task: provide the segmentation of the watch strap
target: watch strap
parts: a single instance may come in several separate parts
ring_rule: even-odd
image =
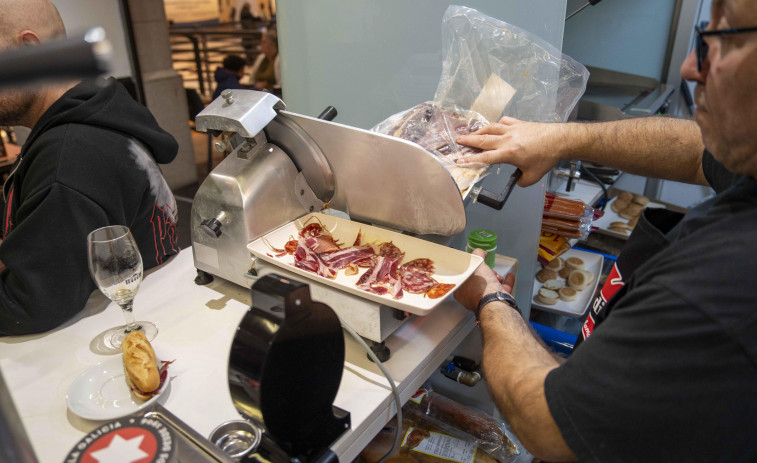
[[[485,295],[481,298],[479,302],[475,313],[476,321],[480,321],[480,314],[483,307],[491,302],[495,301],[499,301],[504,302],[509,306],[515,310],[519,312],[519,309],[515,300],[511,295],[505,292],[501,291],[497,291]]]

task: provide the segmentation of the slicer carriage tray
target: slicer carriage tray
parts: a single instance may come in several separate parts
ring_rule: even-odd
[[[307,278],[370,300],[417,315],[426,315],[451,294],[464,282],[483,261],[481,257],[390,230],[364,224],[321,213],[311,213],[279,228],[248,244],[248,250],[256,257]],[[342,247],[350,247],[360,232],[363,244],[377,244],[391,242],[405,253],[402,264],[418,258],[428,258],[434,262],[434,272],[432,276],[438,283],[455,284],[454,288],[441,298],[432,299],[422,294],[414,294],[404,291],[401,298],[395,300],[390,294],[379,295],[364,290],[355,286],[358,280],[368,269],[361,267],[356,275],[346,275],[344,270],[340,270],[333,280],[294,266],[294,255],[278,253],[271,248],[282,249],[289,240],[298,238],[300,230],[307,224],[319,222],[325,227]]]

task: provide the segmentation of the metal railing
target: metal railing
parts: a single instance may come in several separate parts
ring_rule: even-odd
[[[263,34],[271,24],[264,22],[257,22],[254,27],[244,28],[238,23],[226,23],[210,26],[171,26],[169,30],[172,58],[175,70],[181,74],[186,88],[195,88],[203,98],[209,100],[215,87],[213,75],[217,67],[221,65],[224,57],[229,54],[236,54],[246,58],[250,65],[260,51],[260,43]]]

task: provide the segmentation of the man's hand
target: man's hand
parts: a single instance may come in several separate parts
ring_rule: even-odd
[[[491,124],[472,134],[458,137],[457,142],[461,144],[485,150],[481,153],[469,155],[457,160],[458,165],[475,162],[490,164],[506,163],[520,168],[523,174],[517,185],[526,187],[537,183],[561,158],[568,133],[566,124],[552,123],[525,122],[511,117],[504,117],[497,123]]]
[[[514,274],[509,273],[503,278],[486,265],[482,263],[470,277],[455,291],[454,296],[457,301],[469,310],[475,311],[481,298],[485,295],[493,292],[500,291],[511,293],[515,279]],[[474,249],[472,253],[481,257],[485,258],[487,252],[480,249]]]

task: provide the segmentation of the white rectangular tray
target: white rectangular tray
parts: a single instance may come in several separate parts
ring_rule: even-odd
[[[586,312],[593,299],[601,274],[604,257],[599,254],[572,249],[559,256],[564,259],[571,257],[579,257],[585,262],[585,269],[591,271],[594,275],[594,280],[590,287],[578,292],[578,296],[577,300],[571,302],[567,302],[560,300],[554,305],[545,305],[539,302],[536,297],[539,289],[544,285],[535,278],[532,297],[532,307],[545,311],[576,318],[582,317]],[[537,265],[537,271],[541,270],[541,266]]]
[[[248,244],[248,250],[257,257],[294,273],[367,299],[417,315],[426,315],[461,285],[484,260],[475,255],[382,228],[367,225],[320,213],[312,213],[283,226]],[[444,296],[436,299],[431,299],[421,294],[404,293],[401,299],[395,299],[390,295],[379,295],[362,290],[355,285],[360,277],[367,269],[362,269],[355,275],[347,276],[343,270],[339,271],[335,279],[326,278],[294,266],[294,256],[287,254],[276,258],[277,253],[271,250],[266,241],[278,249],[282,249],[287,241],[298,238],[299,231],[308,220],[311,216],[315,216],[340,244],[348,246],[355,242],[358,232],[362,232],[362,242],[377,244],[390,241],[405,253],[402,263],[418,258],[430,258],[434,263],[435,270],[433,278],[440,283],[455,284],[454,288]]]
[[[609,229],[610,225],[614,222],[628,222],[628,220],[621,217],[616,212],[612,210],[612,203],[617,200],[617,196],[607,203],[602,217],[592,222],[592,226],[597,227],[597,232],[603,234],[626,240],[630,237],[630,230],[627,234],[614,231]],[[644,207],[651,208],[665,208],[666,205],[654,202],[650,202]]]

